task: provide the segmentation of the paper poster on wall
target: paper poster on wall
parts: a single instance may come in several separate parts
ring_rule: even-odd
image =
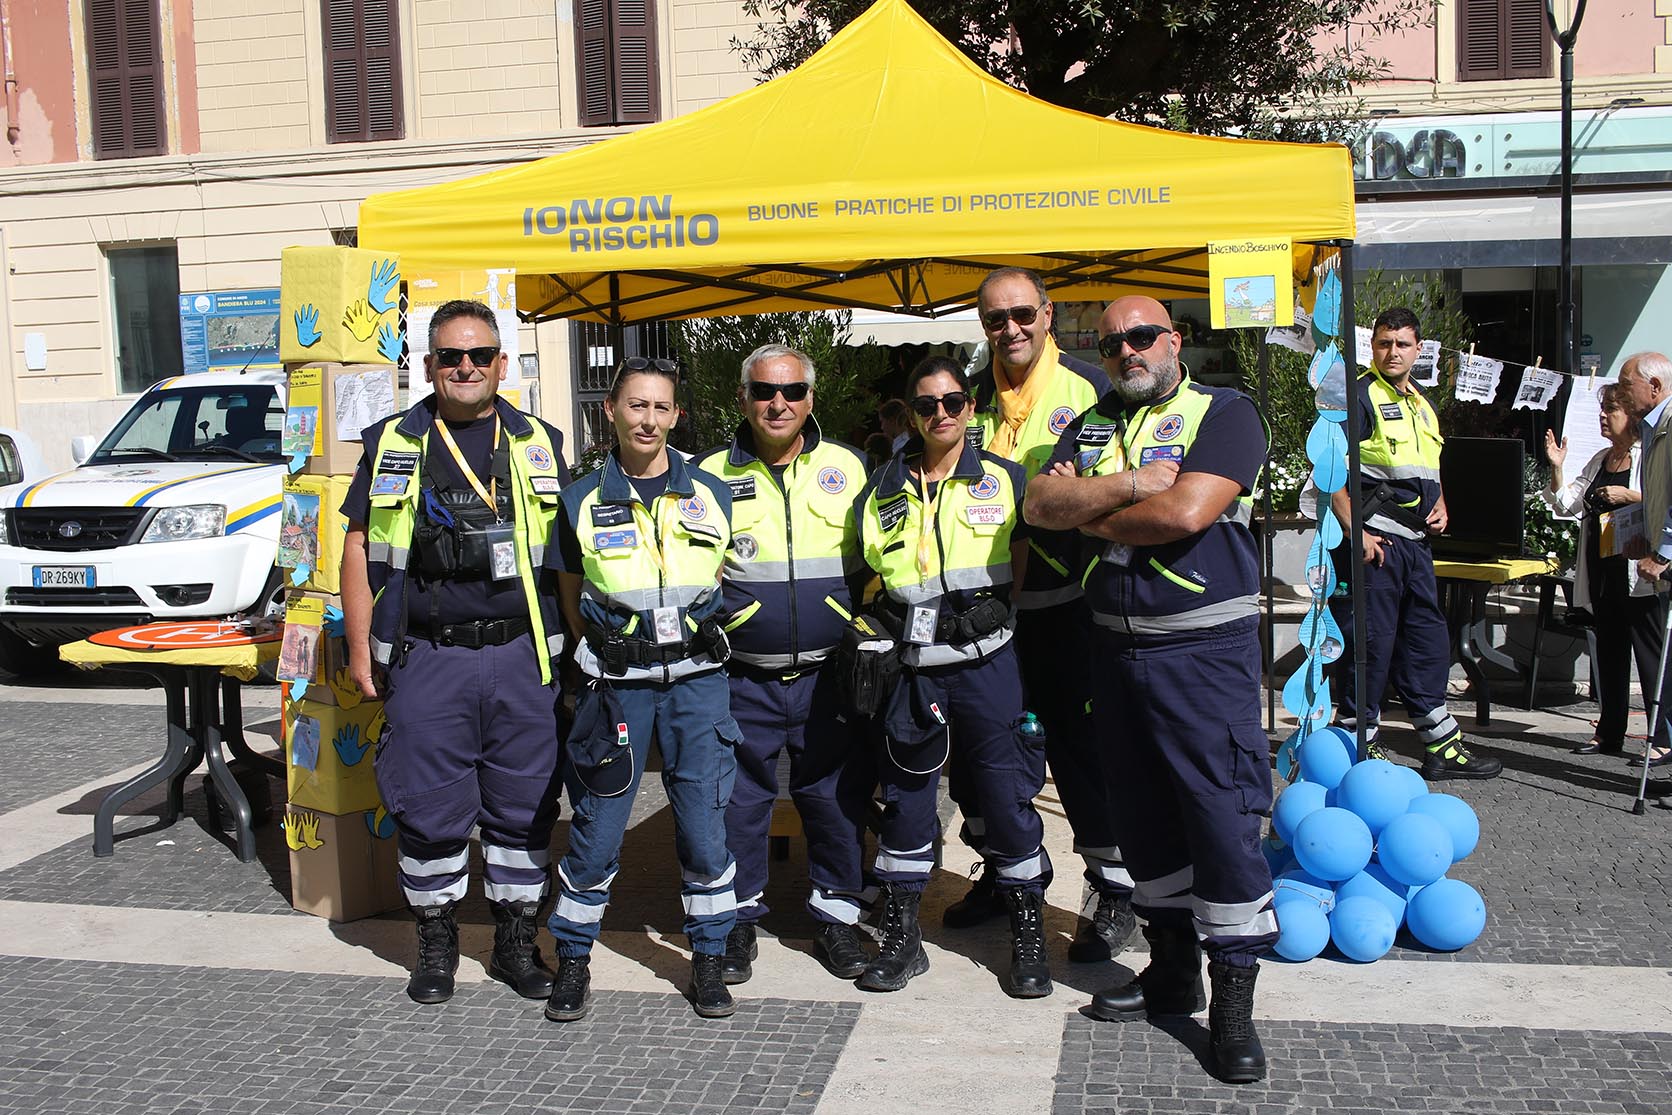
[[[280,290],[274,289],[180,294],[178,299],[184,372],[190,374],[223,369],[275,369],[279,367]]]
[[[1562,435],[1567,443],[1569,468],[1573,475],[1598,452],[1609,444],[1600,431],[1600,395],[1603,387],[1616,383],[1617,378],[1575,377],[1572,381],[1564,417]]]
[[[414,272],[407,275],[408,304],[407,321],[410,362],[408,405],[429,395],[433,390],[424,373],[424,358],[428,353],[429,326],[437,308],[448,301],[463,299],[482,302],[494,312],[502,351],[506,357],[506,375],[501,388],[519,388],[522,383],[519,338],[520,322],[516,315],[516,271],[511,268],[442,272]]]
[[[1288,238],[1211,241],[1207,244],[1209,271],[1209,294],[1212,328],[1228,328],[1289,326],[1294,324],[1294,295],[1291,242]]]

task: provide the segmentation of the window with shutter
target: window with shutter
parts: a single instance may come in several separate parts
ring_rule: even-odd
[[[1499,80],[1514,78],[1542,78],[1551,76],[1551,46],[1545,11],[1545,0],[1460,0],[1458,7],[1458,53],[1460,81]]]
[[[85,0],[94,157],[100,159],[166,154],[166,144],[158,0]]]
[[[321,0],[324,24],[326,113],[329,142],[394,140],[405,138],[401,91],[399,31],[395,0]]]
[[[659,119],[655,0],[578,0],[577,39],[577,69],[580,85],[580,122],[584,125],[607,125],[654,122]]]

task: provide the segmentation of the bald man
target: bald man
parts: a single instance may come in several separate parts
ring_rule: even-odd
[[[1066,428],[1047,467],[1029,485],[1024,506],[1028,522],[1049,529],[1077,529],[1103,547],[1085,580],[1085,599],[1094,620],[1094,656],[1101,675],[1093,702],[1093,728],[1107,754],[1116,833],[1135,886],[1133,906],[1145,919],[1151,959],[1139,977],[1095,996],[1088,1013],[1107,1022],[1189,1015],[1202,1007],[1201,950],[1208,952],[1212,995],[1209,1017],[1212,1063],[1221,1080],[1241,1084],[1264,1078],[1267,1063],[1251,1018],[1258,957],[1277,937],[1270,872],[1258,846],[1272,800],[1269,745],[1260,722],[1259,557],[1251,531],[1252,495],[1267,451],[1265,429],[1251,400],[1238,392],[1193,383],[1178,361],[1181,340],[1163,306],[1150,298],[1128,297],[1112,303],[1099,323],[1099,352],[1114,389]]]
[[[1659,352],[1640,352],[1628,357],[1622,365],[1618,388],[1627,412],[1641,424],[1641,471],[1643,520],[1646,538],[1632,540],[1627,546],[1625,557],[1636,562],[1640,574],[1632,595],[1648,595],[1665,588],[1659,577],[1672,565],[1672,530],[1668,529],[1672,505],[1672,405],[1672,360]],[[1672,690],[1663,677],[1661,684],[1661,699],[1649,762],[1656,767],[1672,763],[1672,741],[1666,709]],[[1633,611],[1632,636],[1634,644],[1652,646],[1657,655],[1664,635],[1662,606]]]

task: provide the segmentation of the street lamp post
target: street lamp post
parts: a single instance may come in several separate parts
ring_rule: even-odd
[[[1579,370],[1579,352],[1573,284],[1572,243],[1572,100],[1574,76],[1573,52],[1588,0],[1569,1],[1569,20],[1565,28],[1558,25],[1555,0],[1546,0],[1546,14],[1551,35],[1560,49],[1561,125],[1560,234],[1559,315],[1562,332],[1562,352],[1565,363],[1564,371],[1575,375]]]

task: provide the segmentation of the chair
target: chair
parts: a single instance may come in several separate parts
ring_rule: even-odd
[[[1535,708],[1536,688],[1543,639],[1546,632],[1574,638],[1583,637],[1586,642],[1586,651],[1590,667],[1590,700],[1598,700],[1600,692],[1600,683],[1597,671],[1595,631],[1592,627],[1572,624],[1556,618],[1554,611],[1555,593],[1558,587],[1562,590],[1566,609],[1572,609],[1573,576],[1558,576],[1539,577],[1539,603],[1525,685],[1523,707],[1528,710]]]

